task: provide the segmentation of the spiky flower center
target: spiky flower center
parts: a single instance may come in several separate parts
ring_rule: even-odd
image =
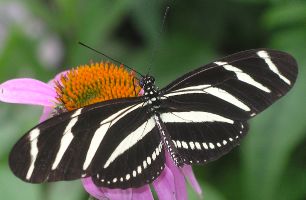
[[[60,80],[56,84],[57,100],[69,111],[99,102],[117,98],[133,97],[138,95],[140,89],[138,82],[135,78],[134,74],[128,71],[122,66],[118,67],[118,66],[112,63],[106,62],[101,62],[88,65],[80,66],[67,72],[66,74],[61,76]]]

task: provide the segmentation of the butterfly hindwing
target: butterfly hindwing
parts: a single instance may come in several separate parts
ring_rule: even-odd
[[[242,118],[247,116],[242,112],[234,112],[230,114],[231,109],[235,111],[234,106],[225,107],[227,106],[222,104],[216,106],[214,101],[208,101],[210,98],[206,99],[206,103],[201,104],[192,102],[196,99],[190,98],[187,103],[181,103],[187,100],[185,98],[179,99],[185,96],[177,96],[176,101],[174,101],[170,98],[164,99],[162,107],[163,113],[160,114],[162,122],[164,123],[173,143],[177,149],[185,164],[203,164],[217,159],[228,152],[240,143],[241,139],[245,136],[248,130],[248,123]],[[197,98],[206,97],[203,95]]]
[[[166,127],[173,142],[185,164],[203,164],[218,159],[240,143],[241,139],[245,136],[248,130],[248,125],[246,121],[232,120],[223,117],[219,115],[216,115],[205,112],[193,111],[187,112],[170,112],[161,114],[161,118]]]
[[[99,168],[97,175],[92,177],[95,184],[99,186],[105,186],[109,188],[123,188],[121,189],[139,187],[145,184],[151,183],[153,181],[159,176],[164,167],[165,160],[163,147],[161,142],[160,135],[157,130],[154,122],[152,118],[144,122],[135,130],[131,131],[131,134],[127,137],[125,137],[115,149],[111,149],[111,153],[107,160],[104,165],[98,165],[102,162],[100,156],[92,163]],[[105,149],[107,149],[108,145],[101,145],[101,153],[103,153]]]

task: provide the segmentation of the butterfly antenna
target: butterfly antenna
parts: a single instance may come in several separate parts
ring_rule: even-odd
[[[143,75],[134,69],[125,64],[124,64],[121,62],[101,52],[81,42],[78,42],[78,44],[79,44],[91,50],[92,50],[97,53],[102,55],[107,58],[115,62],[120,64],[129,69],[135,72],[142,77],[144,77],[144,75]]]
[[[158,40],[154,48],[153,49],[151,56],[150,63],[149,61],[148,73],[146,74],[149,74],[151,69],[154,57],[156,55],[157,51],[159,48],[161,40],[161,36],[164,31],[165,27],[165,23],[169,12],[170,7],[168,4],[165,9],[164,16],[163,15],[162,25],[160,30],[158,34]]]

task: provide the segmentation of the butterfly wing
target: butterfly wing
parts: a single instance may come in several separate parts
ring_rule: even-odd
[[[184,97],[188,99],[182,100],[188,102],[189,94],[202,94],[211,96],[218,102],[222,101],[236,106],[238,110],[243,110],[248,117],[247,118],[254,116],[266,108],[282,96],[287,93],[294,84],[296,79],[298,70],[296,60],[290,55],[280,51],[260,49],[255,49],[234,54],[202,67],[184,75],[170,84],[161,91],[165,97],[170,97],[174,100],[178,98],[183,99]]]
[[[199,164],[204,163],[218,159],[240,143],[241,139],[245,136],[248,130],[248,125],[246,120],[235,119],[231,119],[230,115],[228,115],[218,112],[218,109],[213,109],[217,105],[206,103],[207,109],[203,106],[201,110],[197,104],[192,104],[175,103],[168,100],[163,103],[169,106],[168,109],[164,109],[164,112],[160,114],[161,120],[164,124],[173,142],[185,164]]]
[[[11,168],[15,175],[25,181],[35,183],[65,180],[71,180],[83,177],[93,176],[96,183],[101,186],[118,187],[124,188],[129,187],[136,187],[142,184],[143,186],[143,181],[152,180],[153,175],[155,180],[156,174],[160,172],[164,165],[164,155],[160,153],[162,149],[159,136],[156,132],[154,125],[147,113],[141,97],[133,98],[119,99],[95,104],[56,116],[36,126],[21,138],[14,147],[10,155],[9,162]],[[146,169],[143,165],[148,156],[151,160],[153,152],[158,152],[158,156],[146,163]],[[118,177],[118,175],[122,175],[123,180]],[[130,178],[126,175],[130,173]],[[134,170],[137,172],[135,177]],[[138,168],[139,164],[142,168]]]
[[[152,182],[159,176],[164,167],[165,160],[163,148],[158,131],[155,126],[154,118],[150,118],[138,126],[138,128],[132,131],[126,137],[120,141],[116,147],[111,149],[111,153],[108,154],[106,161],[101,157],[97,157],[94,161],[94,166],[93,164],[94,171],[98,171],[97,175],[93,177],[94,183],[99,186],[106,186],[109,188],[122,188],[122,189],[139,187]],[[107,149],[106,145],[99,153],[104,154]],[[102,165],[98,164],[100,163],[105,163]]]
[[[170,84],[161,91],[162,95],[161,118],[165,124],[172,139],[186,163],[204,163],[218,158],[229,151],[240,142],[241,138],[246,134],[248,128],[246,120],[254,116],[266,108],[282,96],[288,92],[295,82],[297,75],[297,65],[295,60],[287,53],[272,50],[258,49],[237,53],[202,67],[183,76]]]

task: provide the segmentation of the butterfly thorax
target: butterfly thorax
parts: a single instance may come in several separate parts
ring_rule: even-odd
[[[140,82],[140,86],[143,88],[144,92],[144,96],[150,106],[148,111],[151,113],[154,113],[154,119],[161,136],[161,139],[164,146],[167,150],[173,161],[176,166],[181,167],[184,165],[182,157],[179,155],[178,151],[173,143],[171,138],[166,127],[162,122],[160,118],[160,114],[156,111],[160,106],[161,101],[160,97],[160,93],[158,89],[155,85],[155,78],[152,76],[146,75]]]
[[[155,86],[155,79],[153,76],[147,75],[143,77],[140,82],[140,86],[143,88],[144,92],[144,96],[150,106],[150,112],[154,112],[156,109],[160,107],[160,95],[159,97],[160,91],[159,93],[158,87]]]

